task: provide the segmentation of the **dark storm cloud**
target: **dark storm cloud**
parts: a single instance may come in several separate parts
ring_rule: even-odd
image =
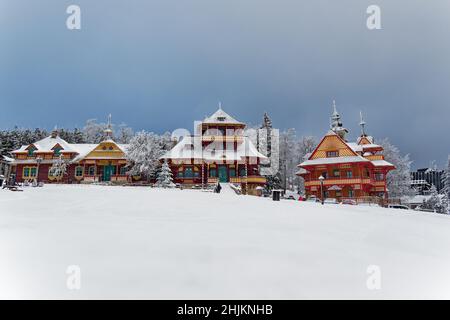
[[[332,100],[336,99],[339,110],[353,137],[358,133],[359,109],[365,114],[368,131],[376,137],[388,137],[406,153],[410,153],[417,166],[427,165],[433,158],[442,165],[450,151],[450,141],[447,136],[450,113],[450,4],[449,0],[417,1],[312,0],[304,1],[220,0],[96,1],[88,0],[68,1],[54,0],[28,1],[0,0],[0,127],[9,128],[15,125],[28,127],[81,126],[87,118],[103,119],[111,112],[116,122],[125,122],[135,128],[160,132],[182,127],[191,129],[193,121],[213,112],[219,100],[223,102],[224,109],[242,121],[258,124],[264,111],[270,112],[275,126],[282,128],[295,127],[299,134],[322,135],[328,128]],[[65,24],[67,6],[76,3],[82,8],[82,31],[67,31]],[[380,5],[382,12],[382,30],[369,31],[366,27],[366,8],[372,4]]]

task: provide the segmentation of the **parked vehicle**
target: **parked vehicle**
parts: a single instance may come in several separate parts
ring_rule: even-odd
[[[319,201],[316,197],[312,196],[311,196],[304,201],[309,202],[317,202]]]
[[[345,199],[340,203],[347,205],[356,205],[358,204],[356,200],[350,199]]]
[[[324,204],[339,204],[339,201],[337,199],[333,198],[327,198],[324,200]]]
[[[388,208],[400,209],[409,210],[410,208],[408,206],[399,204],[390,204],[389,203]]]

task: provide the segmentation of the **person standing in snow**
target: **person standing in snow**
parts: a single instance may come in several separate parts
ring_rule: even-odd
[[[216,192],[219,193],[220,193],[222,187],[221,186],[219,181],[218,180],[216,187]]]

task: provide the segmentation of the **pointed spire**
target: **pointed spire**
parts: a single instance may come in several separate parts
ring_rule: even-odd
[[[360,111],[360,121],[359,125],[361,126],[361,136],[366,136],[365,129],[366,122],[364,120],[362,113],[362,111]]]
[[[334,99],[332,104],[333,110],[333,112],[330,118],[330,129],[336,133],[343,139],[345,140],[345,136],[348,132],[348,130],[344,127],[339,114],[336,107],[336,103]]]
[[[335,116],[339,116],[339,115],[336,108],[336,102],[337,101],[333,100],[333,115]]]
[[[110,113],[108,116],[107,126],[105,130],[104,131],[105,136],[105,140],[112,139],[112,116]]]
[[[219,110],[222,110],[222,104],[220,100],[219,102],[219,106],[218,104]]]

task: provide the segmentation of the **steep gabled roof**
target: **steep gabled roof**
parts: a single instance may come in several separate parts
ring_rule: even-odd
[[[203,123],[214,124],[245,124],[243,123],[238,121],[223,110],[220,107],[215,113],[208,117],[206,117],[203,121]]]
[[[335,149],[339,150],[340,156],[359,156],[339,135],[333,131],[329,130],[316,147],[307,160],[312,160],[318,158],[324,158],[327,156],[324,154],[322,154],[324,149],[328,148],[327,144],[334,145]]]

